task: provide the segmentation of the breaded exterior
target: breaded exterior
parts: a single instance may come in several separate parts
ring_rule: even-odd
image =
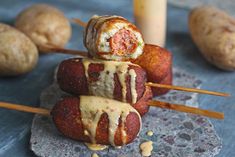
[[[90,56],[107,60],[115,60],[120,61],[132,59],[136,59],[140,55],[142,54],[144,46],[144,42],[141,34],[137,27],[135,26],[126,19],[120,16],[93,16],[89,21],[86,27],[84,34],[84,44],[87,49]]]
[[[173,72],[172,71],[172,54],[168,51],[165,49],[155,45],[145,44],[144,51],[144,53],[135,60],[132,61],[133,63],[141,66],[146,71],[147,75],[147,80],[150,82],[161,83],[163,82],[167,84],[172,84],[172,78],[170,79],[169,73]],[[158,95],[158,92],[156,92],[157,88],[153,93],[154,96]],[[162,93],[160,92],[159,92],[160,94]],[[167,77],[168,75],[168,79]]]
[[[62,90],[71,94],[78,95],[82,95],[80,94],[87,95],[89,94],[88,90],[87,79],[85,75],[85,70],[83,66],[82,62],[80,62],[80,59],[68,59],[70,60],[65,60],[60,63],[59,68],[57,74],[57,81],[59,85]]]
[[[52,110],[51,114],[54,122],[58,130],[64,135],[75,140],[77,140],[85,142],[91,142],[89,136],[85,135],[85,131],[82,122],[81,118],[80,103],[80,99],[75,97],[67,97],[57,103]],[[133,112],[132,112],[127,115],[125,124],[124,128],[126,132],[126,144],[127,144],[133,141],[136,137],[139,132],[141,125],[141,123],[137,114]],[[104,113],[103,113],[100,118],[96,131],[96,140],[98,144],[102,144],[106,145],[110,144],[109,141],[109,132],[108,130],[109,126],[109,122],[108,115]],[[121,146],[123,145],[122,134],[121,132],[122,128],[121,124],[121,119],[119,119],[119,123],[114,137],[115,137],[114,141],[116,146]]]
[[[147,113],[149,109],[148,101],[150,101],[151,100],[153,95],[152,92],[151,88],[147,86],[146,85],[145,91],[143,95],[138,101],[138,102],[132,105],[139,113],[141,116],[145,115]]]
[[[90,85],[95,86],[103,86],[100,84],[93,84],[100,79],[100,74],[104,69],[104,65],[103,65],[99,63],[93,63],[89,64],[88,72],[89,79],[87,78],[86,77],[84,65],[82,63],[82,59],[77,58],[73,58],[63,61],[60,65],[58,70],[57,77],[58,83],[61,89],[71,94],[78,95],[94,95],[101,96],[105,95],[107,98],[112,98],[123,102],[122,87],[121,83],[117,75],[118,71],[112,76],[107,75],[107,79],[113,79],[114,81],[114,87],[113,91],[110,91],[112,95],[108,97],[111,94],[107,95],[106,96],[105,93],[107,88],[111,88],[109,86],[105,87],[104,91],[98,91],[102,93],[90,93],[88,86]],[[137,100],[136,102],[142,97],[145,91],[146,73],[140,66],[136,65],[130,63],[128,70],[134,70],[136,74],[135,83],[136,92],[137,96]],[[131,79],[129,74],[125,79],[126,89],[126,102],[131,103],[132,103],[132,98],[131,87]]]
[[[158,83],[162,84],[171,85],[173,80],[173,76],[172,69],[169,70],[171,71],[169,71],[167,76],[160,82]],[[153,95],[157,96],[165,94],[169,91],[169,89],[161,88],[152,88]]]

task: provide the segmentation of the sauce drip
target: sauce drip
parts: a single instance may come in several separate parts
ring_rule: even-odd
[[[126,80],[127,76],[130,76],[130,85],[132,98],[132,102],[133,104],[137,102],[136,80],[136,75],[137,77],[135,70],[131,69],[129,69],[129,66],[134,64],[128,62],[124,62],[108,61],[89,59],[84,59],[82,60],[85,70],[85,74],[88,81],[88,87],[90,95],[93,95],[105,97],[113,99],[114,97],[114,84],[115,86],[114,78],[114,74],[116,73],[122,87],[122,100],[123,102],[127,102],[126,98],[127,88]],[[103,64],[104,66],[104,70],[100,72],[99,79],[96,81],[89,81],[89,76],[88,72],[89,66],[92,63]]]
[[[100,151],[105,149],[109,147],[107,145],[93,144],[89,143],[85,143],[86,146],[91,150],[96,151]]]
[[[147,134],[149,136],[153,136],[153,131],[148,131]]]
[[[108,115],[109,123],[108,129],[109,131],[109,141],[112,146],[115,146],[114,137],[119,124],[119,118],[121,118],[122,122],[121,126],[122,126],[121,130],[123,138],[122,139],[122,143],[126,144],[126,137],[125,124],[126,118],[130,112],[132,112],[136,113],[139,117],[140,122],[141,122],[141,118],[139,114],[130,104],[121,102],[115,100],[103,98],[102,97],[90,96],[80,96],[80,104],[81,118],[84,128],[87,132],[92,144],[96,144],[96,132],[98,123],[102,114],[105,113]]]
[[[151,141],[146,141],[148,142],[143,142],[140,146],[142,156],[146,157],[151,156],[151,153],[153,149],[153,145],[152,147],[153,142]]]
[[[93,153],[91,157],[99,157],[98,154],[94,153]]]

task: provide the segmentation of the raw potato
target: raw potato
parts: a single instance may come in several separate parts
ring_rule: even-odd
[[[203,6],[205,7],[200,7],[193,9],[189,17],[189,27],[191,35],[195,43],[198,47],[201,52],[208,61],[218,67],[225,70],[235,70],[235,20],[230,16],[224,12],[216,8],[208,6]]]
[[[3,24],[0,23],[0,76],[12,76],[26,73],[32,70],[35,66],[38,60],[38,53],[37,48],[33,42],[25,35],[19,31],[7,25]]]
[[[46,52],[50,51],[44,46],[47,46],[47,44],[52,45],[58,47],[64,47],[67,43],[69,40],[71,36],[71,27],[69,21],[64,15],[61,11],[54,7],[44,4],[38,4],[28,7],[20,13],[17,18],[15,24],[16,27],[30,37],[32,40],[38,47],[41,52]]]

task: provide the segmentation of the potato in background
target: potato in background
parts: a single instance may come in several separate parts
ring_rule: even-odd
[[[12,27],[5,24],[0,23],[0,76],[13,76],[22,74],[26,73],[30,71],[36,66],[38,59],[38,52],[37,48],[33,42],[25,35]]]
[[[20,30],[30,37],[33,42],[38,46],[40,52],[48,52],[47,46],[62,47],[66,45],[69,40],[71,36],[71,28],[69,20],[67,19],[61,11],[56,8],[49,5],[43,4],[37,4],[29,7],[24,10],[17,16],[15,24],[16,28]]]
[[[206,59],[208,61],[219,68],[226,70],[235,70],[235,19],[224,12],[216,8],[209,6],[202,6],[204,7],[199,7],[192,10],[189,16],[189,29],[193,40],[203,55]]]

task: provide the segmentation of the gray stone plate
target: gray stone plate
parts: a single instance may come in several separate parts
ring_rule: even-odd
[[[114,149],[112,146],[105,150],[95,152],[100,156],[114,157],[118,156],[127,157],[139,157],[140,155],[139,147],[140,143],[149,140],[153,141],[154,148],[152,152],[152,157],[162,156],[163,157],[199,157],[197,156],[206,157],[213,156],[219,153],[222,146],[221,141],[217,135],[212,125],[208,119],[203,117],[157,108],[151,107],[150,111],[143,119],[143,127],[141,132],[134,142],[119,149]],[[31,131],[31,137],[30,142],[32,151],[38,156],[47,157],[90,157],[93,152],[88,149],[83,143],[66,138],[57,131],[51,119],[37,115],[34,118]],[[157,99],[165,101],[194,106],[198,106],[197,99],[197,94],[187,93],[173,91]],[[41,97],[41,107],[51,108],[59,99],[67,94],[60,90],[56,82],[55,81],[52,85],[42,92]],[[174,84],[190,87],[195,87],[199,88],[201,81],[187,73],[179,69],[174,69]],[[154,135],[150,137],[145,134],[150,130],[154,131]]]

